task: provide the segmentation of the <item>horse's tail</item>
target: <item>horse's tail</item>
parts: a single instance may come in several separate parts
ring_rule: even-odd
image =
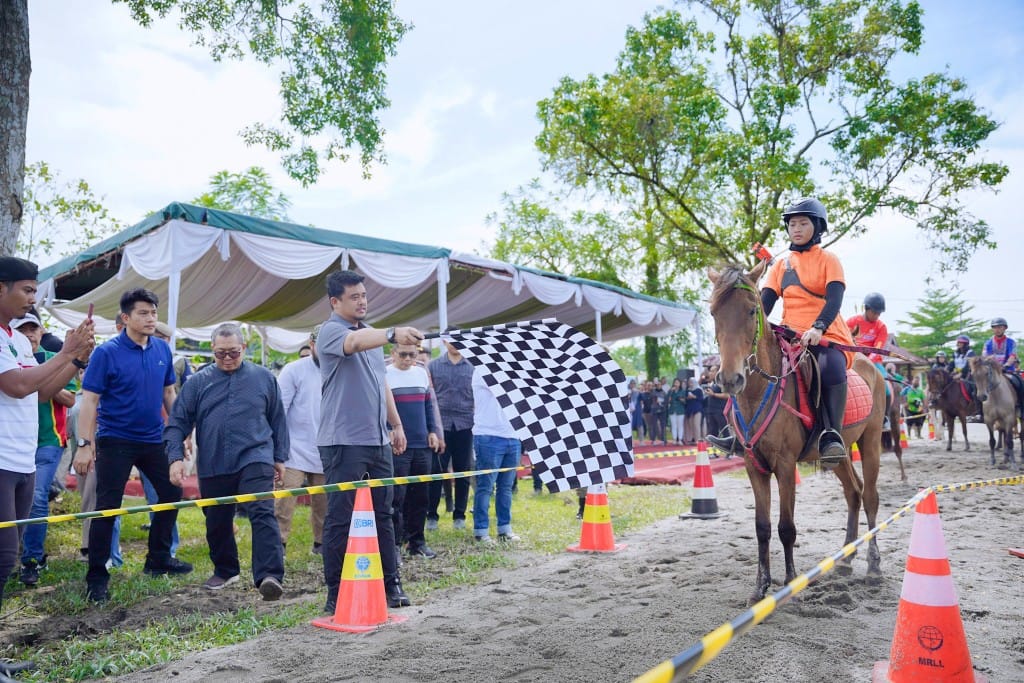
[[[851,474],[851,479],[853,487],[857,495],[862,497],[864,486],[862,481],[852,460],[852,457],[848,457],[845,461],[847,467],[848,467]]]

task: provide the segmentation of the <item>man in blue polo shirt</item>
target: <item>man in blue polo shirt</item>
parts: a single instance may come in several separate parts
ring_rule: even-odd
[[[95,466],[96,478],[96,510],[115,509],[121,506],[125,485],[134,466],[147,476],[157,492],[160,503],[180,501],[182,490],[171,483],[163,443],[163,420],[161,408],[170,413],[176,395],[172,353],[167,343],[153,336],[156,331],[158,297],[144,288],[126,291],[120,301],[120,317],[124,324],[122,333],[95,349],[83,379],[83,393],[78,420],[78,447],[73,467],[82,476]],[[177,516],[177,510],[155,513],[150,530],[144,572],[150,575],[185,574],[192,571],[192,565],[170,556],[172,530]],[[100,517],[93,520],[89,537],[89,566],[86,577],[87,597],[95,603],[109,600],[107,562],[110,552],[113,518]]]

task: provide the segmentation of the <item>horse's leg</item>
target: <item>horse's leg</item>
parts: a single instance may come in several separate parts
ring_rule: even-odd
[[[989,435],[990,457],[990,465],[995,466],[995,444],[994,429],[992,423],[986,423],[988,429]]]
[[[856,532],[858,527],[861,502],[861,496],[857,489],[855,481],[857,477],[851,462],[847,459],[846,466],[837,467],[834,472],[842,484],[844,496],[846,500],[848,513],[844,546],[856,539]],[[855,553],[836,564],[837,573],[843,575],[849,575],[853,572],[852,559]]]
[[[970,451],[970,446],[969,442],[967,438],[967,419],[965,415],[961,415],[959,419],[961,424],[965,443],[965,451]],[[951,434],[954,427],[951,424],[950,429]],[[947,450],[951,450],[948,447]]]
[[[949,416],[945,421],[945,425],[947,429],[947,442],[946,451],[951,451],[952,447],[953,435],[955,427],[955,418]],[[966,425],[965,428],[966,431]]]
[[[757,471],[748,458],[747,469],[748,476],[754,494],[755,504],[755,529],[758,545],[758,569],[755,590],[750,599],[750,605],[765,598],[771,583],[770,560],[769,552],[771,533],[771,495],[770,474],[763,474]]]
[[[876,527],[879,504],[879,497],[877,487],[880,469],[881,452],[877,442],[861,448],[863,481],[861,498],[866,516],[868,530]],[[881,576],[881,558],[876,539],[874,536],[869,542],[867,556],[868,566],[867,573],[870,580],[874,580]],[[849,543],[857,534],[857,529],[855,525],[852,532],[848,529]],[[873,453],[874,449],[878,449],[877,453]]]
[[[780,515],[778,525],[778,535],[784,549],[785,569],[785,583],[789,582],[797,576],[793,554],[797,533],[795,523],[795,468],[782,467],[782,472],[776,471],[775,476],[778,483],[780,502]]]

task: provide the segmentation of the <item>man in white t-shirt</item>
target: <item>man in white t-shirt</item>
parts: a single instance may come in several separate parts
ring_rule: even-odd
[[[473,439],[477,470],[501,469],[517,467],[520,463],[521,443],[492,390],[484,380],[484,372],[478,365],[473,368],[472,385],[474,404]],[[519,537],[513,533],[511,523],[512,488],[516,475],[515,469],[504,472],[476,475],[473,514],[474,536],[477,541],[489,544],[494,542],[489,533],[489,509],[491,494],[495,492],[496,535],[500,541],[518,541]]]
[[[34,356],[31,343],[24,335],[10,327],[11,320],[24,317],[35,303],[38,269],[31,261],[3,255],[0,259],[0,522],[28,518],[34,491],[36,442],[38,430],[38,401],[50,399],[70,381],[80,367],[86,366],[94,344],[92,319],[88,319],[68,333],[62,351],[42,365],[38,365]],[[3,588],[16,562],[19,543],[19,528],[0,528],[0,606],[3,598]],[[18,671],[17,665],[0,664],[0,674]]]
[[[286,489],[323,485],[326,481],[316,442],[320,422],[321,404],[321,382],[319,357],[316,351],[316,340],[320,325],[311,333],[309,344],[310,355],[288,364],[282,369],[277,379],[280,386],[280,394],[286,415],[290,444],[290,452],[280,487]],[[311,513],[310,518],[313,534],[313,553],[321,554],[323,528],[327,505],[327,495],[310,496]],[[275,499],[275,510],[283,545],[287,543],[290,533],[293,515],[297,500],[293,497]]]

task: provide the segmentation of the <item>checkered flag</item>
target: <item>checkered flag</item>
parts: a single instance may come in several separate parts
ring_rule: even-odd
[[[605,351],[587,335],[553,319],[448,331],[443,335],[474,365],[485,369],[483,379],[492,391],[512,425],[542,482],[552,491],[562,491],[591,486],[633,476],[632,435],[627,409],[628,391],[624,373]]]

